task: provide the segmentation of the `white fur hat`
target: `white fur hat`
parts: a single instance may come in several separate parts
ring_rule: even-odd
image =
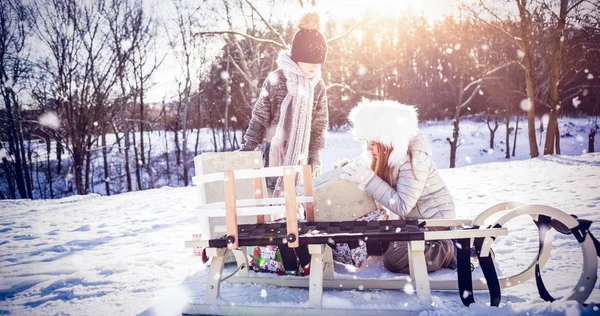
[[[353,134],[355,138],[367,141],[375,141],[393,148],[389,158],[388,164],[392,166],[398,166],[407,161],[408,157],[407,152],[410,141],[418,132],[418,111],[414,106],[402,104],[392,100],[370,100],[363,98],[354,109],[353,108],[348,117],[353,126]]]

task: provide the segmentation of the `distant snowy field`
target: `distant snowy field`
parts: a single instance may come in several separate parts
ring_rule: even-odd
[[[0,201],[0,315],[178,315],[186,301],[202,301],[207,270],[191,250],[183,247],[183,242],[197,232],[196,195],[193,187],[177,188],[163,188],[104,197],[94,194],[44,201]],[[528,155],[525,124],[520,124],[516,161],[505,161],[500,142],[504,137],[504,126],[499,126],[496,138],[497,146],[492,154],[483,150],[489,146],[488,130],[485,124],[468,121],[461,125],[461,138],[456,169],[443,169],[441,173],[453,193],[459,218],[473,218],[488,207],[503,201],[514,201],[549,205],[595,222],[591,230],[597,237],[600,233],[600,154],[585,154],[589,124],[588,119],[560,120],[562,132],[573,136],[562,138],[563,155],[524,160]],[[571,303],[545,303],[538,296],[534,279],[526,283],[504,290],[500,308],[485,306],[489,298],[486,292],[475,293],[477,304],[465,309],[456,291],[447,292],[433,291],[434,306],[421,306],[412,291],[325,291],[324,305],[330,307],[375,309],[385,306],[427,315],[534,314],[567,315],[594,314],[598,311]],[[537,250],[537,235],[530,219],[518,218],[508,223],[509,237],[499,237],[493,246],[500,269],[504,275],[520,271],[534,259]],[[553,295],[558,296],[574,287],[581,272],[582,255],[574,237],[556,234],[550,261],[543,270],[544,280]],[[308,298],[307,290],[255,285],[224,284],[221,296],[236,303],[265,304],[282,306],[305,305]],[[324,169],[328,170],[333,162],[360,154],[362,144],[353,140],[348,132],[330,132],[323,157]],[[447,168],[449,150],[445,139],[451,135],[451,126],[446,122],[422,122],[422,127],[433,143],[437,166]],[[394,276],[384,270],[378,260],[372,260],[368,267],[357,272],[357,277]],[[433,273],[432,278],[452,278],[455,272],[447,270]],[[600,291],[597,285],[588,302],[600,302]],[[353,277],[342,265],[335,269],[342,277]],[[595,148],[600,149],[598,139]]]

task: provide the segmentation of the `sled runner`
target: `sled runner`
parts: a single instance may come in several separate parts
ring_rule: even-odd
[[[407,284],[412,285],[421,304],[431,305],[431,290],[456,290],[465,306],[474,302],[473,290],[487,290],[490,295],[490,305],[497,306],[501,303],[501,289],[518,285],[534,277],[540,294],[545,301],[555,300],[544,285],[540,271],[549,259],[552,240],[547,234],[550,228],[564,234],[573,234],[578,241],[583,253],[583,267],[581,276],[575,287],[558,300],[574,300],[582,304],[589,297],[596,283],[600,245],[589,230],[591,222],[573,217],[555,208],[543,205],[528,205],[513,202],[501,203],[481,213],[474,220],[397,220],[366,222],[353,221],[315,222],[312,194],[311,166],[294,166],[239,170],[207,174],[194,177],[194,184],[220,182],[224,183],[225,201],[206,204],[199,206],[204,217],[225,217],[226,234],[220,237],[186,242],[186,247],[205,247],[206,256],[212,259],[208,275],[204,302],[189,303],[181,313],[185,315],[263,314],[277,311],[277,307],[267,307],[228,305],[220,298],[220,287],[223,281],[239,283],[255,283],[291,287],[308,288],[308,306],[286,309],[286,315],[324,313],[338,315],[365,314],[362,310],[324,308],[322,302],[324,288],[351,289],[404,289]],[[410,275],[403,278],[385,279],[336,279],[330,245],[336,243],[366,243],[370,254],[378,254],[393,241],[408,241]],[[519,216],[530,216],[537,225],[540,239],[538,255],[525,270],[513,275],[498,277],[489,249],[496,237],[508,235],[509,231],[503,227],[505,223]],[[310,275],[302,278],[264,277],[248,273],[249,263],[244,246],[266,246],[270,245],[296,247],[307,244],[311,256]],[[426,240],[453,240],[457,247],[457,280],[429,280],[424,253]],[[262,198],[262,185],[264,177],[284,176],[285,198]],[[236,199],[236,181],[241,179],[253,179],[256,199]],[[484,276],[483,280],[471,279],[470,248],[474,246]],[[230,275],[223,277],[223,269],[227,253],[232,251],[238,268]],[[265,223],[264,215],[286,213],[286,223]],[[304,181],[304,196],[297,196],[295,188],[295,174],[301,174]],[[238,224],[237,216],[256,216],[256,224]],[[506,212],[491,225],[484,227],[485,220],[500,212]],[[300,204],[304,204],[306,221],[298,221],[297,211]],[[399,311],[380,309],[370,314],[400,315]],[[428,231],[423,229],[428,226],[451,228],[444,231]]]

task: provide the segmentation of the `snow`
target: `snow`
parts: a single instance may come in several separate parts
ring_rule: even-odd
[[[78,315],[178,315],[186,302],[202,302],[208,269],[184,242],[198,232],[195,187],[163,187],[155,189],[109,196],[94,194],[51,200],[0,200],[0,314],[29,315],[65,314]],[[462,121],[456,169],[447,169],[449,153],[446,138],[452,134],[450,121],[422,122],[421,127],[432,142],[436,162],[455,199],[458,217],[471,219],[490,206],[506,201],[549,205],[595,222],[590,231],[600,237],[600,180],[600,154],[581,154],[587,147],[586,120],[559,121],[564,136],[561,145],[565,154],[528,159],[526,123],[520,122],[516,161],[504,160],[502,125],[495,137],[497,145],[493,153],[483,151],[489,144],[489,132],[484,122]],[[458,291],[433,291],[433,306],[420,306],[413,288],[407,287],[404,291],[353,289],[343,291],[325,290],[323,302],[325,307],[364,309],[391,308],[428,315],[534,314],[573,315],[598,313],[591,307],[582,307],[573,302],[546,303],[538,297],[534,279],[503,290],[501,307],[488,307],[488,292],[475,291],[476,303],[467,308],[462,305]],[[519,272],[528,265],[537,253],[538,236],[530,219],[518,218],[508,222],[509,236],[499,237],[492,245],[501,275]],[[551,259],[542,271],[547,288],[556,298],[573,289],[581,272],[582,254],[574,237],[555,234]],[[221,292],[222,297],[238,304],[285,306],[307,306],[308,290],[261,285],[224,283]],[[353,140],[348,132],[329,132],[323,158],[323,170],[328,170],[334,162],[359,155],[363,144]],[[335,265],[337,277],[358,279],[375,277],[396,278],[402,276],[386,271],[378,258],[372,256],[363,269]],[[455,271],[443,270],[430,274],[433,279],[453,279]],[[600,302],[600,290],[596,286],[587,302]],[[236,268],[227,264],[224,276]],[[481,278],[481,271],[476,269],[474,278]],[[265,273],[262,277],[279,277]]]

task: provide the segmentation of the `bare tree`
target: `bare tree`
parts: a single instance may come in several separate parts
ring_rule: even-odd
[[[564,45],[566,40],[565,31],[567,16],[569,12],[576,8],[585,1],[581,0],[577,1],[569,7],[568,0],[560,0],[560,7],[558,15],[551,10],[543,1],[543,3],[557,20],[556,30],[554,40],[554,49],[552,54],[550,74],[550,103],[551,107],[550,112],[544,149],[544,155],[553,154],[556,148],[557,154],[560,154],[560,134],[558,128],[558,114],[560,110],[560,96],[559,92],[560,74],[562,67],[562,57]]]
[[[19,86],[23,84],[25,77],[30,71],[30,66],[28,65],[29,51],[26,41],[30,36],[30,29],[29,24],[32,19],[29,8],[19,0],[11,0],[0,3],[0,51],[0,93],[6,110],[8,130],[7,136],[9,157],[14,157],[14,162],[10,162],[4,157],[5,168],[14,167],[14,171],[7,170],[8,183],[15,181],[17,190],[21,198],[32,198],[32,183],[24,143],[20,103],[18,93]],[[11,195],[14,195],[11,188]]]
[[[529,6],[533,0],[515,0],[518,9],[519,17],[518,27],[520,32],[519,37],[512,33],[509,16],[503,17],[497,12],[484,3],[484,0],[479,0],[479,3],[484,12],[479,12],[467,6],[466,7],[473,15],[477,19],[497,29],[504,34],[506,38],[514,43],[519,49],[519,63],[525,72],[526,84],[527,100],[523,107],[527,112],[530,155],[533,158],[539,156],[539,151],[537,145],[535,130],[535,106],[536,102],[535,95],[534,72],[532,44],[532,16]],[[489,22],[482,17],[484,13],[490,15],[493,19],[495,23]]]

